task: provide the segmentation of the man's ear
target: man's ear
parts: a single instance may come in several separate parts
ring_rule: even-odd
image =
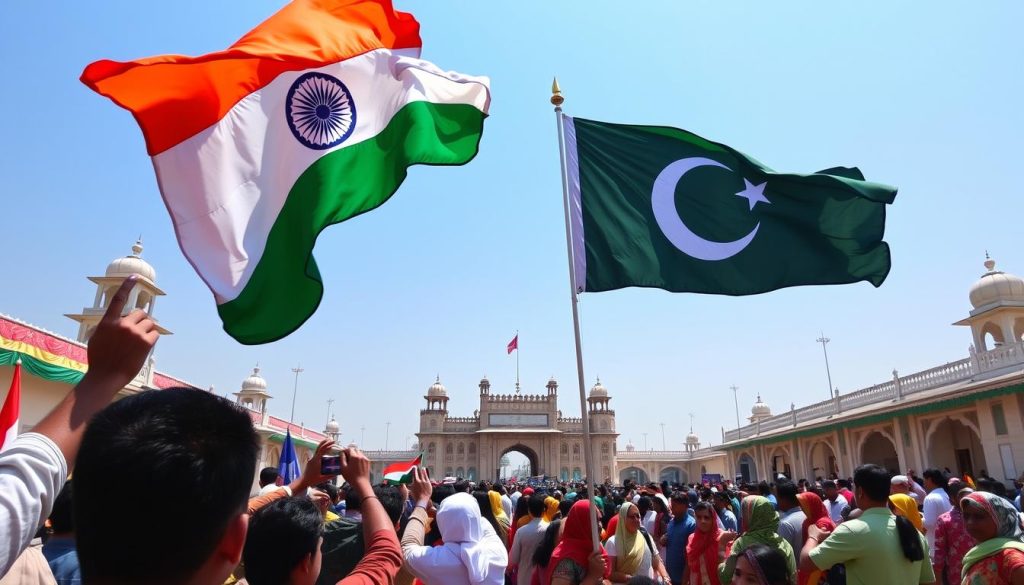
[[[226,561],[236,565],[240,563],[244,548],[249,520],[249,515],[245,513],[241,513],[230,520],[218,547],[218,554]]]

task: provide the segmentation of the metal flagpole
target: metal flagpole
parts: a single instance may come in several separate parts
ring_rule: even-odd
[[[519,362],[520,352],[518,338],[519,332],[517,329],[515,338],[516,340],[516,347],[515,349],[517,357],[516,366],[516,393],[518,394],[520,390],[520,377]]]
[[[291,412],[289,420],[290,423],[294,421],[294,412],[295,404],[297,393],[297,387],[299,374],[305,370],[299,365],[295,368],[291,369],[295,374],[295,381],[293,391],[293,398],[291,408]]]
[[[589,496],[592,500],[597,495],[595,479],[589,417],[586,399],[578,305],[578,291],[574,269],[568,186],[562,107],[564,100],[556,79],[554,79],[552,85],[552,95],[550,99],[555,111],[559,149],[563,196],[563,202],[571,299],[578,380],[578,384],[584,440],[584,454]],[[590,514],[593,551],[598,551],[600,546],[599,530],[596,514]]]

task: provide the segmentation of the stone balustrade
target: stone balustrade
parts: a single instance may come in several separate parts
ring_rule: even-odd
[[[729,442],[753,438],[764,433],[836,415],[866,406],[900,400],[908,396],[972,378],[980,374],[1014,366],[1024,366],[1024,341],[1003,345],[984,352],[975,352],[972,346],[970,357],[904,376],[899,376],[897,371],[893,371],[893,379],[885,382],[763,419],[759,422],[723,432],[723,441]]]

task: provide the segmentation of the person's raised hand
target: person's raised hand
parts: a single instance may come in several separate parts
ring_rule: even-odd
[[[372,487],[369,480],[370,472],[370,460],[358,449],[353,447],[344,450],[341,454],[341,473],[345,480],[350,483],[360,496],[365,496],[372,495]]]
[[[142,310],[136,309],[122,317],[122,312],[133,288],[137,283],[137,277],[133,275],[126,279],[113,296],[104,315],[89,339],[87,349],[89,371],[84,375],[97,386],[110,389],[112,394],[120,390],[133,380],[142,368],[147,357],[159,337],[155,322]]]
[[[335,446],[335,442],[330,439],[325,439],[318,444],[313,455],[306,464],[301,474],[290,487],[295,493],[302,489],[309,488],[334,478],[338,474],[325,474],[321,473],[321,461],[323,456],[328,455],[331,449]]]
[[[427,469],[421,466],[417,466],[413,475],[413,482],[411,488],[411,495],[416,505],[421,504],[425,506],[429,505],[433,488]]]
[[[322,514],[325,514],[330,503],[330,498],[327,493],[316,489],[310,489],[308,496],[318,508]]]
[[[819,543],[825,540],[831,533],[831,531],[821,529],[816,526],[812,524],[808,528],[808,538],[812,539]]]

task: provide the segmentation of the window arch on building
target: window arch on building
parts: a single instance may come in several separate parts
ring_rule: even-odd
[[[446,446],[445,450],[446,454],[450,454],[449,455],[453,453],[453,445],[449,442]]]
[[[608,454],[610,450],[608,443],[603,443],[601,447],[601,450],[603,454]]]
[[[460,442],[457,447],[457,453],[461,455],[465,453],[465,448],[464,443]]]
[[[580,446],[578,443],[573,445],[573,454],[575,455],[579,455],[580,453]]]
[[[477,472],[475,467],[469,467],[467,470],[467,475],[466,479],[470,480],[471,481],[475,481],[478,479],[477,476]]]
[[[465,472],[463,467],[458,467],[455,472],[456,477],[460,478],[464,478],[465,476]]]
[[[430,442],[428,445],[428,453],[430,454],[434,454],[436,450],[436,446],[435,442]]]
[[[567,467],[562,467],[560,471],[560,477],[562,481],[568,481],[569,477],[569,471]]]
[[[563,443],[560,447],[560,451],[562,455],[564,455],[568,454],[568,448],[567,444]]]
[[[572,478],[574,481],[578,481],[582,479],[582,473],[580,468],[579,467],[575,467],[572,474]]]
[[[475,455],[476,453],[477,448],[475,443],[471,442],[470,442],[468,446],[468,453],[471,455]]]

